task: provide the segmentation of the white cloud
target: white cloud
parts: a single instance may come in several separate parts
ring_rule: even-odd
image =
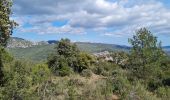
[[[14,17],[21,26],[19,27],[18,32],[32,32],[42,34],[59,33],[84,34],[88,30],[92,30],[97,32],[99,31],[108,36],[113,36],[113,35],[117,36],[117,34],[120,36],[128,36],[132,34],[134,29],[135,30],[140,27],[148,27],[151,31],[156,32],[159,34],[163,34],[167,35],[170,31],[170,10],[163,5],[164,4],[155,0],[139,0],[137,3],[136,0],[114,0],[114,2],[107,0],[15,0],[14,3],[14,9],[15,17]],[[68,20],[68,22],[65,26],[57,27],[53,26],[51,23],[60,20]],[[32,27],[28,28],[23,27],[26,22],[32,25]],[[108,28],[115,29],[108,34]]]
[[[61,27],[56,27],[52,25],[47,23],[47,24],[35,26],[27,28],[20,28],[16,31],[23,33],[33,33],[31,32],[36,33],[37,33],[41,35],[46,34],[86,34],[86,33],[83,28],[72,28],[71,26],[67,25],[65,25]]]

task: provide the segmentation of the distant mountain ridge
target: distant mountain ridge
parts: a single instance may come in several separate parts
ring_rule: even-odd
[[[46,45],[49,43],[45,41],[35,42],[29,41],[22,38],[15,37],[11,37],[8,41],[7,43],[7,47],[10,48],[17,48],[17,47],[21,48],[25,48],[32,47],[38,45]]]
[[[55,43],[59,42],[55,40],[44,41],[36,42],[29,41],[21,38],[14,37],[10,39],[9,39],[7,47],[8,47],[7,50],[15,57],[19,59],[30,59],[36,61],[46,60],[49,54],[53,52],[54,51]],[[82,42],[75,42],[78,47],[81,51],[84,51],[90,53],[96,53],[106,51],[112,52],[119,51],[123,51],[128,52],[130,49],[130,47],[126,46],[119,45],[113,44],[98,43]],[[167,47],[163,47],[163,48],[170,56],[170,46],[165,46]]]
[[[44,41],[38,42],[34,42],[23,39],[21,38],[13,37],[11,38],[10,38],[7,45],[7,49],[15,58],[20,59],[30,59],[35,61],[39,61],[47,59],[48,55],[54,51],[55,43],[59,42],[55,40]],[[97,43],[81,42],[75,42],[78,47],[81,51],[83,51],[91,53],[107,51],[128,51],[130,47],[117,45],[111,44]]]
[[[116,51],[128,51],[130,48],[131,47],[119,45],[113,44],[100,43],[96,43],[84,42],[75,42],[79,48],[80,50],[92,53],[98,52],[109,51],[111,52]]]
[[[7,46],[9,48],[27,48],[36,46],[43,45],[55,44],[59,41],[55,40],[50,40],[46,41],[34,42],[27,40],[26,40],[22,38],[15,37],[11,37],[8,41]],[[98,43],[82,42],[74,42],[83,49],[84,48],[80,46],[87,44],[86,45],[87,49],[91,48],[92,47],[97,48],[95,47],[101,48],[99,47],[104,48],[105,46],[107,50],[108,48],[108,51],[112,51],[112,48],[123,49],[127,49],[127,50],[131,48],[127,46],[123,46],[114,44]],[[102,50],[103,52],[103,49]]]
[[[47,43],[50,44],[55,44],[59,41],[53,40],[48,40]]]
[[[27,48],[40,45],[44,45],[55,44],[59,41],[55,40],[53,40],[43,41],[35,42],[23,39],[24,38],[12,37],[8,40],[7,47],[10,48],[19,48],[17,47],[22,48]],[[107,47],[107,49],[111,49],[109,51],[111,50],[112,52],[112,48],[123,49],[129,50],[131,47],[125,45],[109,44],[103,43],[99,43],[83,42],[75,42],[76,44],[80,46],[85,44],[91,47]],[[170,46],[163,46],[163,49],[166,51],[170,51]]]

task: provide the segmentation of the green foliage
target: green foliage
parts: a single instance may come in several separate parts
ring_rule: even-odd
[[[129,54],[125,52],[121,51],[122,52],[116,52],[111,54],[111,56],[113,59],[113,63],[114,63],[122,67],[123,68],[127,67],[125,66],[128,65],[129,61]]]
[[[67,76],[71,74],[72,73],[72,69],[66,65],[63,64],[62,66],[64,66],[60,69],[59,70],[59,75],[62,76]]]
[[[159,98],[158,98],[152,93],[147,90],[144,84],[140,84],[142,83],[139,81],[137,81],[133,82],[128,79],[129,73],[127,70],[123,70],[119,68],[117,68],[117,69],[113,71],[113,76],[112,74],[113,80],[113,85],[112,90],[113,88],[113,94],[114,94],[118,95],[120,99],[125,100],[123,99],[130,100],[159,100]]]
[[[3,63],[8,63],[12,61],[14,59],[10,53],[6,51],[6,49],[2,47],[0,47],[0,51],[1,59]]]
[[[107,80],[102,79],[104,80],[98,80],[97,82],[85,87],[83,91],[82,95],[80,95],[80,98],[83,100],[112,100],[112,83],[110,79],[105,79]]]
[[[33,81],[33,84],[40,84],[45,81],[47,81],[50,75],[50,68],[49,70],[48,65],[44,64],[39,64],[30,69],[33,70],[31,72],[33,73],[31,73]]]
[[[85,52],[92,53],[100,52],[107,51],[113,52],[124,51],[126,52],[129,51],[129,48],[125,46],[116,45],[112,44],[97,43],[80,42],[77,42],[76,44],[80,50]]]
[[[85,77],[91,77],[92,75],[92,71],[90,69],[86,69],[82,71],[81,75]]]
[[[53,52],[54,52],[54,47],[56,47],[55,44],[49,44],[47,45],[36,45],[31,47],[25,48],[20,48],[16,47],[12,48],[8,48],[8,51],[17,59],[27,59],[35,61],[45,61],[49,54]],[[100,52],[105,51],[112,51],[110,52],[123,51],[128,52],[129,50],[129,48],[125,48],[120,46],[116,46],[111,44],[101,44],[95,43],[77,42],[75,43],[80,50],[81,51],[86,52],[91,54],[92,53]],[[14,43],[17,41],[18,41],[17,44],[20,44],[24,46],[29,46],[30,44],[31,46],[30,41],[22,40],[15,40],[15,42],[12,42],[10,41],[8,44],[8,46],[13,46],[17,45]]]
[[[132,74],[132,76],[137,78],[145,80],[145,82],[152,82],[152,84],[154,80],[159,80],[159,77],[161,77],[161,67],[162,63],[165,58],[165,54],[162,49],[161,47],[161,43],[157,43],[157,38],[151,34],[152,33],[145,28],[142,28],[136,32],[136,36],[135,34],[132,39],[129,39],[129,41],[132,46],[131,52],[130,53],[130,57],[129,62],[130,60],[130,65],[128,67],[130,70]],[[156,87],[152,87],[150,88],[154,88]]]
[[[1,0],[0,3],[0,17],[1,15],[0,20],[0,44],[1,46],[5,46],[8,38],[9,38],[12,33],[13,29],[17,24],[12,20],[10,20],[10,16],[12,12],[11,11],[12,1],[10,0]]]
[[[128,98],[130,100],[162,100],[159,98],[151,92],[148,91],[145,86],[141,84],[142,83],[137,81],[135,84],[131,84],[131,90],[130,88],[128,97],[125,98]]]
[[[7,62],[5,61],[9,59],[10,59],[8,53],[7,54],[3,47],[1,46],[6,46],[7,39],[9,38],[12,33],[13,29],[16,24],[14,21],[10,20],[11,11],[12,1],[10,0],[1,0],[0,3],[0,84],[1,86],[3,82],[2,82],[4,75],[2,70],[3,68],[3,63]]]
[[[3,73],[4,64],[5,64],[12,61],[13,59],[13,58],[4,48],[0,46],[0,85],[3,85],[4,81],[4,71]]]
[[[1,88],[0,89],[0,99],[5,100],[13,99],[16,100],[28,100],[33,99],[40,100],[40,98],[45,98],[44,95],[44,91],[46,91],[46,88],[42,88],[42,87],[46,87],[46,83],[47,84],[51,74],[50,70],[46,64],[39,64],[35,65],[32,63],[28,61],[24,61],[24,59],[21,63],[21,61],[13,61],[5,64],[3,72],[4,72],[4,78],[5,82]]]
[[[15,58],[20,60],[25,59],[31,60],[36,62],[45,61],[47,58],[49,54],[53,52],[54,45],[37,45],[39,46],[35,46],[27,48],[7,48],[7,49]]]
[[[75,89],[74,86],[72,86],[70,87],[69,88],[68,92],[69,100],[76,100],[76,94],[77,94]]]
[[[164,86],[170,86],[170,59],[167,59],[167,61],[166,59],[162,65],[162,80],[163,78],[162,83]]]
[[[93,69],[92,67],[93,72],[96,74],[100,75],[107,76],[111,75],[113,70],[117,67],[119,66],[109,62],[98,61],[95,65]]]
[[[48,65],[54,74],[57,75],[63,76],[70,75],[72,71],[71,72],[72,69],[68,66],[68,62],[66,60],[64,56],[60,55],[57,55],[53,56],[49,56],[48,61]]]
[[[8,99],[17,100],[51,100],[55,99],[60,100],[95,100],[93,99],[102,100],[122,99],[131,100],[159,100],[159,98],[166,100],[170,99],[170,90],[169,86],[170,78],[170,61],[164,56],[166,56],[162,50],[160,43],[157,43],[157,39],[150,32],[144,28],[139,30],[136,35],[128,41],[132,44],[132,48],[130,54],[123,52],[117,52],[112,54],[113,62],[109,62],[102,60],[95,61],[97,59],[87,53],[80,51],[77,46],[68,39],[62,39],[58,43],[53,53],[48,58],[47,64],[42,63],[36,65],[28,61],[21,60],[19,61],[13,61],[13,59],[8,52],[6,52],[4,48],[0,48],[0,67],[4,70],[0,70],[1,76],[0,74],[1,81],[3,78],[3,83],[0,88],[0,99],[5,100],[10,100]],[[40,51],[46,52],[42,47]],[[73,73],[73,71],[77,72],[82,74]],[[53,74],[50,74],[52,70]]]
[[[54,49],[56,49],[54,53],[48,57],[48,64],[49,66],[56,75],[60,75],[62,76],[69,75],[71,72],[71,68],[75,67],[74,66],[75,61],[77,53],[79,53],[79,51],[76,46],[75,44],[71,43],[69,39],[60,39],[62,40],[58,43],[56,48]]]
[[[3,96],[0,98],[7,99],[23,99],[29,97],[30,93],[29,89],[32,83],[32,80],[30,76],[29,77],[30,73],[30,69],[26,63],[24,62],[14,61],[16,62],[11,63],[11,65],[7,67],[11,67],[9,68],[5,71],[5,75],[6,83],[5,83],[3,88],[2,86],[3,91],[2,92]]]
[[[53,53],[53,54],[48,57],[48,64],[49,66],[56,75],[64,76],[69,75],[72,71],[73,69],[76,72],[81,72],[85,69],[89,68],[94,61],[94,58],[88,54],[86,53],[80,52],[76,45],[73,43],[71,43],[69,39],[61,39],[57,45],[56,50],[57,51]]]
[[[128,79],[127,76],[127,72],[121,69],[118,68],[116,69],[112,72],[113,80],[113,85],[112,90],[113,88],[113,93],[119,95],[119,97],[123,99],[124,97],[124,99],[128,97],[130,88],[131,88],[131,84]]]
[[[76,55],[79,51],[76,45],[77,44],[71,43],[72,42],[68,39],[61,39],[58,44],[56,48],[58,54],[61,55],[62,55],[67,58],[69,57],[73,57],[76,56]]]
[[[77,56],[76,60],[76,64],[74,65],[74,69],[79,72],[81,72],[85,69],[90,69],[90,68],[95,61],[95,58],[92,56],[86,53],[82,52],[80,52]]]
[[[163,99],[164,100],[169,100],[170,96],[170,87],[159,87],[156,92],[158,96],[159,97]]]

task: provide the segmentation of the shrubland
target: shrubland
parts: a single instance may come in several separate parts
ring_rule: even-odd
[[[34,63],[33,61],[23,60],[17,60],[5,51],[5,49],[1,49],[2,70],[3,74],[2,79],[2,83],[0,91],[0,95],[1,99],[6,100],[6,99],[25,100],[35,99],[36,100],[68,100],[115,100],[119,99],[134,100],[168,100],[170,97],[169,79],[170,77],[169,72],[170,60],[166,55],[161,48],[161,44],[157,43],[157,39],[146,29],[142,27],[137,33],[130,41],[132,45],[132,49],[129,53],[123,52],[115,52],[110,54],[114,60],[108,61],[100,59],[93,55],[85,52],[80,51],[77,46],[68,39],[62,39],[57,43],[53,53],[49,55],[49,56],[45,62]]]
[[[0,23],[0,99],[3,100],[120,100],[168,100],[170,97],[170,60],[166,54],[163,51],[161,47],[161,43],[158,42],[156,37],[148,30],[145,28],[140,28],[129,42],[132,47],[130,53],[123,52],[119,52],[111,53],[110,55],[113,59],[108,61],[104,59],[100,59],[93,55],[85,52],[80,51],[75,43],[73,43],[68,39],[62,39],[57,43],[53,53],[48,56],[46,61],[40,62],[29,61],[24,59],[18,60],[8,53],[5,48],[7,39],[9,38],[12,33],[13,28],[17,25],[14,21],[10,20],[11,8],[12,5],[10,0],[0,0],[0,14],[1,18]]]

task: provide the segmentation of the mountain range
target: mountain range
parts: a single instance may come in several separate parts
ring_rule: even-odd
[[[30,59],[35,61],[39,61],[46,60],[49,54],[53,52],[55,45],[58,41],[54,40],[44,41],[35,42],[26,40],[21,38],[15,37],[11,37],[13,38],[10,38],[7,44],[7,50],[15,57],[19,59]],[[84,51],[89,53],[93,53],[107,51],[113,52],[118,51],[123,51],[128,52],[130,49],[130,47],[126,46],[119,45],[113,44],[98,43],[82,42],[75,42],[78,47],[81,51]],[[169,54],[170,54],[170,46],[166,46],[162,48]]]

